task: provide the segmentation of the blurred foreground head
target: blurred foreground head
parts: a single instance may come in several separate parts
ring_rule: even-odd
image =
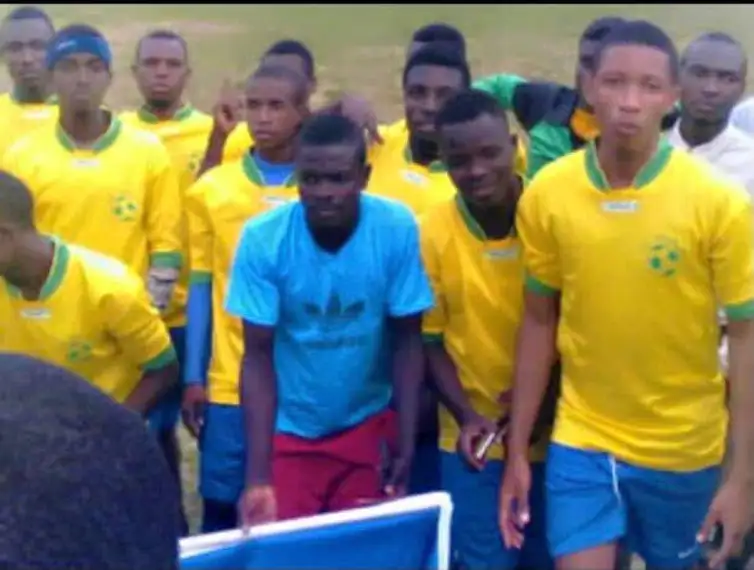
[[[140,418],[116,403],[84,381],[59,368],[25,357],[0,353],[0,533],[0,570],[30,570],[73,567],[79,570],[174,570],[178,568],[177,538],[179,531],[177,495],[165,462]]]

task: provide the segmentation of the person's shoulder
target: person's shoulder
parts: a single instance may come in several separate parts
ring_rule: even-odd
[[[37,170],[37,166],[49,165],[53,150],[59,147],[59,143],[54,126],[46,125],[36,129],[22,136],[12,144],[2,156],[2,162],[3,168],[14,170],[19,169],[27,174]]]
[[[432,243],[439,247],[448,242],[456,226],[454,218],[458,213],[457,197],[453,197],[437,203],[423,213],[418,219],[418,224],[422,242],[425,244]]]
[[[157,134],[132,123],[123,121],[120,117],[113,119],[119,121],[115,127],[118,131],[116,143],[121,143],[123,148],[128,148],[130,153],[137,148],[143,154],[147,156],[155,156],[155,152],[161,155],[167,152],[160,138]]]
[[[125,110],[120,112],[116,117],[125,124],[134,125],[140,125],[141,123],[138,112],[134,110]]]
[[[723,206],[744,206],[751,201],[749,194],[744,186],[732,176],[721,171],[719,167],[689,153],[674,148],[670,166],[673,176],[668,178],[683,195],[685,200],[693,200],[698,204],[717,204]]]
[[[201,175],[192,185],[187,192],[188,196],[202,195],[209,203],[224,204],[234,200],[242,190],[245,195],[255,190],[252,184],[244,174],[242,162],[238,161],[220,163]]]
[[[211,131],[214,121],[213,117],[209,114],[193,107],[185,120],[195,129],[200,130],[204,130]]]
[[[414,214],[405,204],[393,199],[366,193],[363,193],[361,197],[361,206],[364,212],[373,223],[378,224],[389,224],[389,227],[402,226],[407,226],[416,227],[416,222]]]
[[[98,304],[114,297],[123,298],[137,298],[144,288],[143,280],[131,269],[120,260],[78,245],[70,244],[64,244],[69,256],[69,263],[85,285],[80,288],[80,294],[89,293],[91,302]]]
[[[527,184],[524,194],[540,193],[548,195],[562,195],[564,189],[586,176],[586,149],[580,149],[560,157],[542,167]]]
[[[266,249],[274,249],[279,246],[289,232],[291,225],[301,206],[299,202],[290,202],[266,211],[258,215],[253,217],[245,224],[243,232],[245,239],[259,243],[263,243]]]
[[[754,156],[754,137],[753,137],[734,125],[730,125],[724,130],[725,141],[730,149],[739,153]]]

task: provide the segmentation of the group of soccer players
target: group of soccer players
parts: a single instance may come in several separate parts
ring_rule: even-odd
[[[57,29],[40,9],[21,6],[2,22],[2,50],[15,88],[0,103],[0,351],[22,353],[68,368],[143,417],[160,442],[180,493],[178,415],[198,442],[203,532],[360,506],[407,494],[442,488],[453,498],[452,548],[462,568],[614,568],[623,553],[636,552],[654,569],[695,567],[720,524],[723,544],[709,564],[717,567],[734,554],[749,528],[754,442],[754,220],[749,192],[754,192],[754,138],[731,124],[731,112],[743,93],[747,63],[741,45],[721,32],[699,37],[680,57],[668,36],[652,23],[602,17],[581,35],[574,87],[502,74],[471,81],[463,35],[441,23],[417,30],[407,49],[402,81],[405,119],[379,127],[368,101],[353,93],[316,110],[309,102],[317,86],[314,57],[300,41],[284,40],[267,49],[240,93],[224,88],[210,116],[194,108],[184,98],[191,71],[188,45],[179,34],[164,29],[147,33],[134,48],[133,75],[145,103],[137,110],[116,114],[105,106],[113,57],[106,37],[88,25]],[[718,355],[722,330],[726,340],[725,372]],[[492,435],[498,438],[485,454],[478,447]],[[508,111],[527,137],[514,135]]]

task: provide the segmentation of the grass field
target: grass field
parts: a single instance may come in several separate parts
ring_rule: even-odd
[[[342,6],[286,5],[71,5],[43,5],[60,25],[76,22],[90,23],[103,29],[115,51],[115,82],[108,101],[115,108],[137,105],[139,101],[128,70],[138,36],[155,27],[168,27],[183,33],[190,44],[194,73],[190,98],[197,107],[209,109],[223,79],[241,80],[252,70],[262,50],[273,41],[288,37],[306,41],[316,54],[321,99],[346,89],[367,96],[375,103],[383,120],[400,116],[400,72],[407,40],[415,28],[431,21],[447,21],[460,27],[468,38],[472,70],[476,76],[494,72],[516,72],[525,76],[554,78],[568,83],[571,79],[577,38],[584,27],[594,17],[611,14],[652,20],[669,30],[682,46],[700,32],[718,30],[727,31],[742,40],[749,53],[754,53],[754,34],[749,30],[754,18],[754,5],[671,5],[659,4],[628,5],[462,5],[346,5]],[[194,493],[196,468],[194,446],[185,438],[187,505],[193,523],[198,518],[198,502]],[[1,89],[7,89],[8,81],[2,77]],[[0,5],[4,14],[9,5]]]

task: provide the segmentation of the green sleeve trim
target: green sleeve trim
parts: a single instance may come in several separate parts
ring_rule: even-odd
[[[150,255],[151,267],[160,268],[180,269],[182,266],[182,254],[179,252],[157,252]]]
[[[177,361],[177,356],[174,347],[170,346],[164,350],[164,351],[154,358],[141,366],[142,370],[146,372],[159,370]]]
[[[528,291],[544,296],[552,296],[558,294],[558,289],[552,287],[546,284],[527,274],[525,281],[525,286]]]
[[[754,300],[750,300],[743,303],[732,305],[727,305],[725,308],[726,315],[729,321],[742,321],[754,319]]]
[[[443,335],[439,333],[426,333],[422,335],[423,342],[426,344],[443,344]]]
[[[211,272],[198,271],[194,271],[190,273],[190,284],[206,284],[212,282],[212,276]]]

